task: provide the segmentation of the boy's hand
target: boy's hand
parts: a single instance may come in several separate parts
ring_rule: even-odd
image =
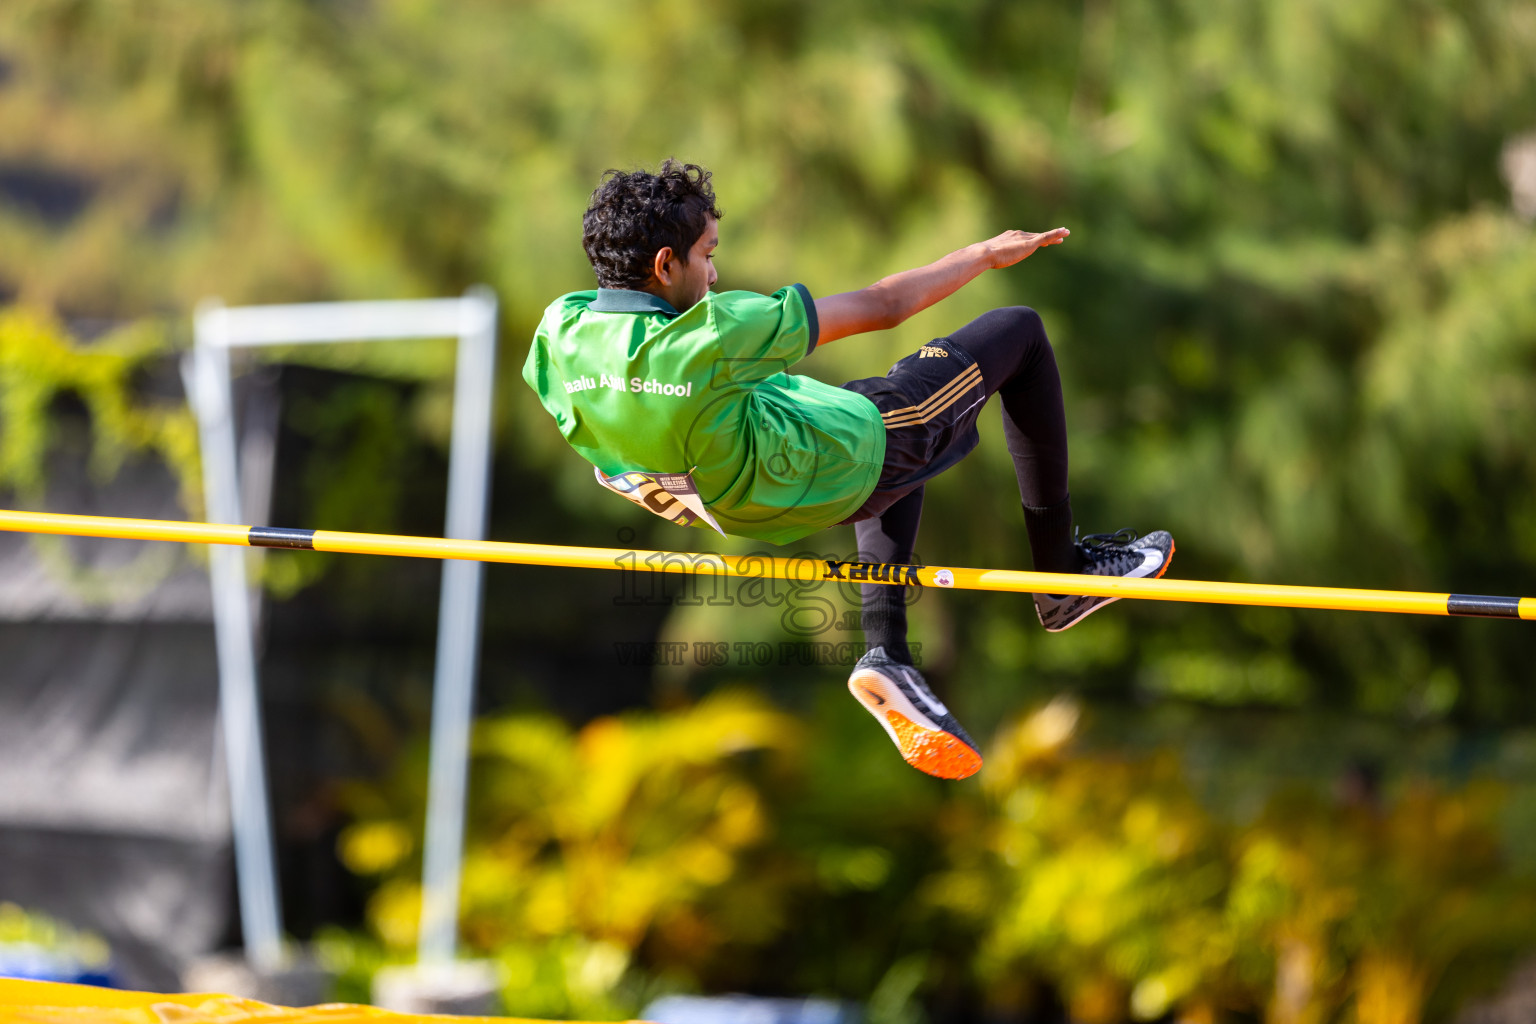
[[[1023,260],[1040,247],[1061,243],[1070,233],[1065,227],[1042,233],[1009,230],[985,242],[973,243],[931,264],[889,276],[864,289],[815,299],[820,345],[847,336],[895,327],[917,312],[945,298],[990,268],[1008,267]]]
[[[1017,230],[1007,231],[983,243],[987,247],[991,260],[991,268],[996,269],[1011,266],[1025,259],[1040,247],[1058,244],[1070,235],[1068,228],[1062,227],[1041,233],[1034,233]]]

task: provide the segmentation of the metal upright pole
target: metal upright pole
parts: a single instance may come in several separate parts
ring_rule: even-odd
[[[220,689],[220,711],[225,741],[240,912],[247,960],[258,969],[271,970],[282,964],[282,930],[268,810],[256,666],[244,551],[219,545],[210,551],[210,571]],[[211,522],[238,523],[242,517],[225,311],[220,305],[205,305],[197,312],[190,395],[199,426],[207,517]]]
[[[423,897],[417,957],[422,963],[447,963],[456,952],[469,745],[480,632],[482,566],[479,562],[451,561],[444,563],[433,701],[427,816],[423,874]],[[474,288],[462,298],[456,368],[445,537],[464,540],[483,540],[487,513],[495,365],[496,301],[490,289]]]

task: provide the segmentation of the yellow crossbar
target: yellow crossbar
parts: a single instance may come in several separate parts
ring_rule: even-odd
[[[136,519],[0,510],[0,531],[261,547],[568,567],[648,571],[756,579],[782,579],[799,582],[871,582],[926,588],[1056,593],[1185,602],[1503,618],[1536,620],[1536,598],[1528,598],[1160,579],[1141,579],[935,566],[896,565],[804,557],[783,558],[761,554],[734,555],[580,547]]]

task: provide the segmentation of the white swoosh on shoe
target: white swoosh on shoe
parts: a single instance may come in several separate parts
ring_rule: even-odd
[[[1164,561],[1163,552],[1155,548],[1135,549],[1143,555],[1143,564],[1127,574],[1121,578],[1141,578],[1156,572],[1162,565]]]
[[[908,683],[908,686],[912,692],[928,709],[932,713],[939,716],[944,716],[948,715],[947,707],[926,691],[925,687]]]

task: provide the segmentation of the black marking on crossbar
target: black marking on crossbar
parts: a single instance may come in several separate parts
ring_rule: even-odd
[[[252,527],[249,532],[248,543],[250,547],[278,548],[304,550],[313,550],[315,530],[265,527]]]
[[[1447,614],[1452,615],[1515,618],[1520,618],[1519,608],[1520,598],[1516,597],[1465,595],[1452,594],[1447,597]]]
[[[921,588],[923,584],[918,575],[919,566],[903,564],[869,563],[823,559],[825,567],[822,579],[852,582],[882,582]]]

